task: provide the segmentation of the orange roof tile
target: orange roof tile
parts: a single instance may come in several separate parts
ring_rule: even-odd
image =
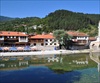
[[[8,31],[0,31],[0,36],[28,36],[28,35],[22,32],[18,32]]]
[[[50,34],[41,34],[43,35],[38,35],[32,36],[29,38],[36,39],[54,39],[54,36]]]
[[[88,36],[86,33],[73,31],[68,31],[67,34],[73,36]]]
[[[94,37],[89,37],[89,40],[94,41],[97,39]]]

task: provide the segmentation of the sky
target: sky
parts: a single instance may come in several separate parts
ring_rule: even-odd
[[[16,17],[22,18],[27,17],[38,17],[42,18],[49,14],[50,13],[55,11],[56,10],[63,9],[75,12],[85,13],[94,14],[100,14],[100,0],[0,0],[0,14],[1,16]]]

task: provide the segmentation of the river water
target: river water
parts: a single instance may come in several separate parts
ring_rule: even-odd
[[[36,60],[36,56],[33,56],[33,59],[28,59],[31,57],[27,57],[27,58],[27,60],[20,60],[21,61],[17,60],[13,59],[14,60],[3,61],[6,59],[0,60],[0,83],[100,83],[100,71],[99,73],[96,65],[95,67],[96,63],[94,61],[90,60],[89,55],[90,54],[75,54],[73,55],[63,55],[65,56],[57,55],[52,56],[54,57],[58,57],[63,58],[62,61],[57,62],[55,61],[56,62],[51,61],[49,62],[48,60],[50,57],[49,58],[45,57],[45,58],[41,60],[41,57],[43,58],[44,56],[38,56],[38,61]],[[60,66],[65,68],[66,70],[68,66],[74,68],[73,65],[74,67],[75,65],[75,69],[72,69],[74,70],[67,72],[69,71],[62,72],[64,73],[59,73],[59,71],[57,71],[57,72],[52,69],[53,68],[51,67],[56,68],[55,64],[59,66],[60,68]],[[77,64],[72,61],[75,60],[77,59],[77,61],[83,61],[87,60],[88,62],[88,64]],[[44,64],[50,64],[55,66],[48,66]],[[22,63],[19,68],[19,62],[21,62]],[[79,67],[81,66],[82,68]],[[13,58],[15,58],[14,56]],[[28,60],[28,64],[27,63]],[[77,70],[76,68],[77,66]],[[26,57],[24,58],[25,59]],[[3,65],[4,64],[6,65]],[[95,65],[92,65],[93,64]]]

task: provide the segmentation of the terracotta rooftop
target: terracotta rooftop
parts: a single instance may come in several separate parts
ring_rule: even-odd
[[[22,32],[18,32],[8,31],[0,31],[0,36],[29,36],[27,35],[26,34]]]
[[[38,35],[32,36],[29,38],[36,39],[54,39],[54,36],[50,34],[41,34],[43,35]]]
[[[89,40],[94,41],[97,39],[94,37],[89,37]]]
[[[68,31],[67,34],[71,36],[88,36],[86,33],[73,31]]]

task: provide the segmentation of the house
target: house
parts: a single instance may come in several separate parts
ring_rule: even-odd
[[[46,50],[44,49],[48,50],[55,49],[53,48],[59,45],[57,40],[55,40],[54,36],[51,34],[36,34],[38,35],[30,36],[29,38],[29,42],[31,46],[34,46],[39,47],[37,48],[41,50],[42,49]]]
[[[84,45],[88,44],[89,37],[86,33],[74,31],[69,31],[66,33],[72,37],[72,41],[73,41],[75,45]]]
[[[3,45],[9,45],[7,46],[12,45],[24,45],[28,43],[28,35],[23,32],[19,32],[7,31],[0,31],[0,44]]]
[[[89,37],[89,42],[96,41],[96,37]]]

